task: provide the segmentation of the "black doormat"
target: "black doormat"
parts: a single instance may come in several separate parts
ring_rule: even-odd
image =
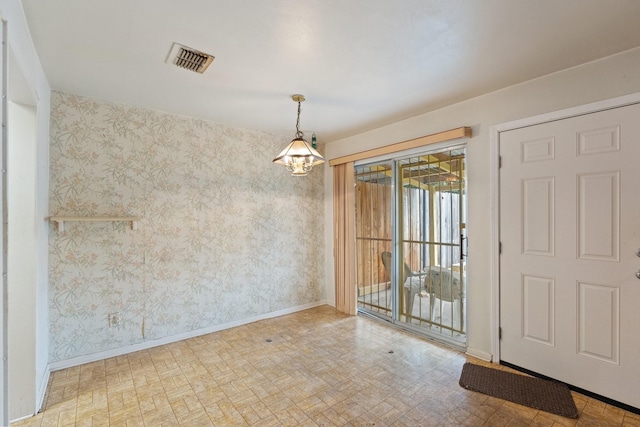
[[[481,366],[466,362],[463,367],[459,383],[464,388],[555,414],[569,418],[578,418],[578,412],[569,389],[565,384],[553,381],[545,380]]]

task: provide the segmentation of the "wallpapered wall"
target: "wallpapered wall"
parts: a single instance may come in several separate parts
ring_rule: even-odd
[[[319,169],[305,178],[291,177],[283,167],[272,164],[271,159],[289,142],[286,138],[175,115],[114,104],[54,91],[51,98],[51,153],[50,211],[52,215],[113,215],[142,217],[135,232],[128,223],[66,222],[64,233],[50,225],[50,362],[108,350],[324,300],[323,175]],[[109,327],[109,314],[117,314],[117,325]]]

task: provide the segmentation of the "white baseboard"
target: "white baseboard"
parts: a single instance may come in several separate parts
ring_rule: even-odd
[[[147,341],[110,350],[90,354],[54,362],[49,363],[47,372],[52,372],[101,360],[151,348],[223,330],[247,324],[266,319],[272,318],[305,310],[327,304],[325,300],[289,308],[235,321],[217,325],[159,339]]]
[[[489,353],[482,351],[470,348],[467,348],[466,353],[467,355],[489,362],[491,362],[493,357],[491,353]]]
[[[9,421],[10,424],[13,424],[21,421],[24,420],[28,419],[34,416],[35,416],[35,414],[31,414],[29,415],[23,416]]]

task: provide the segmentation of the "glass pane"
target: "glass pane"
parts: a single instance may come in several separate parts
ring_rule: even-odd
[[[358,291],[358,307],[368,312],[391,318],[393,303],[391,269],[392,231],[392,164],[377,164],[360,167],[356,167],[355,173],[356,183],[356,245],[357,267],[356,271]]]
[[[400,160],[398,169],[402,185],[401,220],[402,231],[401,235],[402,259],[406,266],[405,271],[410,280],[404,279],[401,319],[415,327],[462,342],[466,341],[464,315],[464,287],[466,282],[461,254],[461,245],[466,227],[462,221],[466,217],[463,210],[466,205],[464,159],[464,148],[427,154]]]

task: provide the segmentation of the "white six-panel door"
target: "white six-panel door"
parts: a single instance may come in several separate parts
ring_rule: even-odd
[[[640,256],[636,252],[640,247],[640,105],[633,105],[500,133],[500,239],[502,246],[500,261],[500,360],[513,364],[635,407],[640,407],[640,280],[635,276],[640,269]]]

